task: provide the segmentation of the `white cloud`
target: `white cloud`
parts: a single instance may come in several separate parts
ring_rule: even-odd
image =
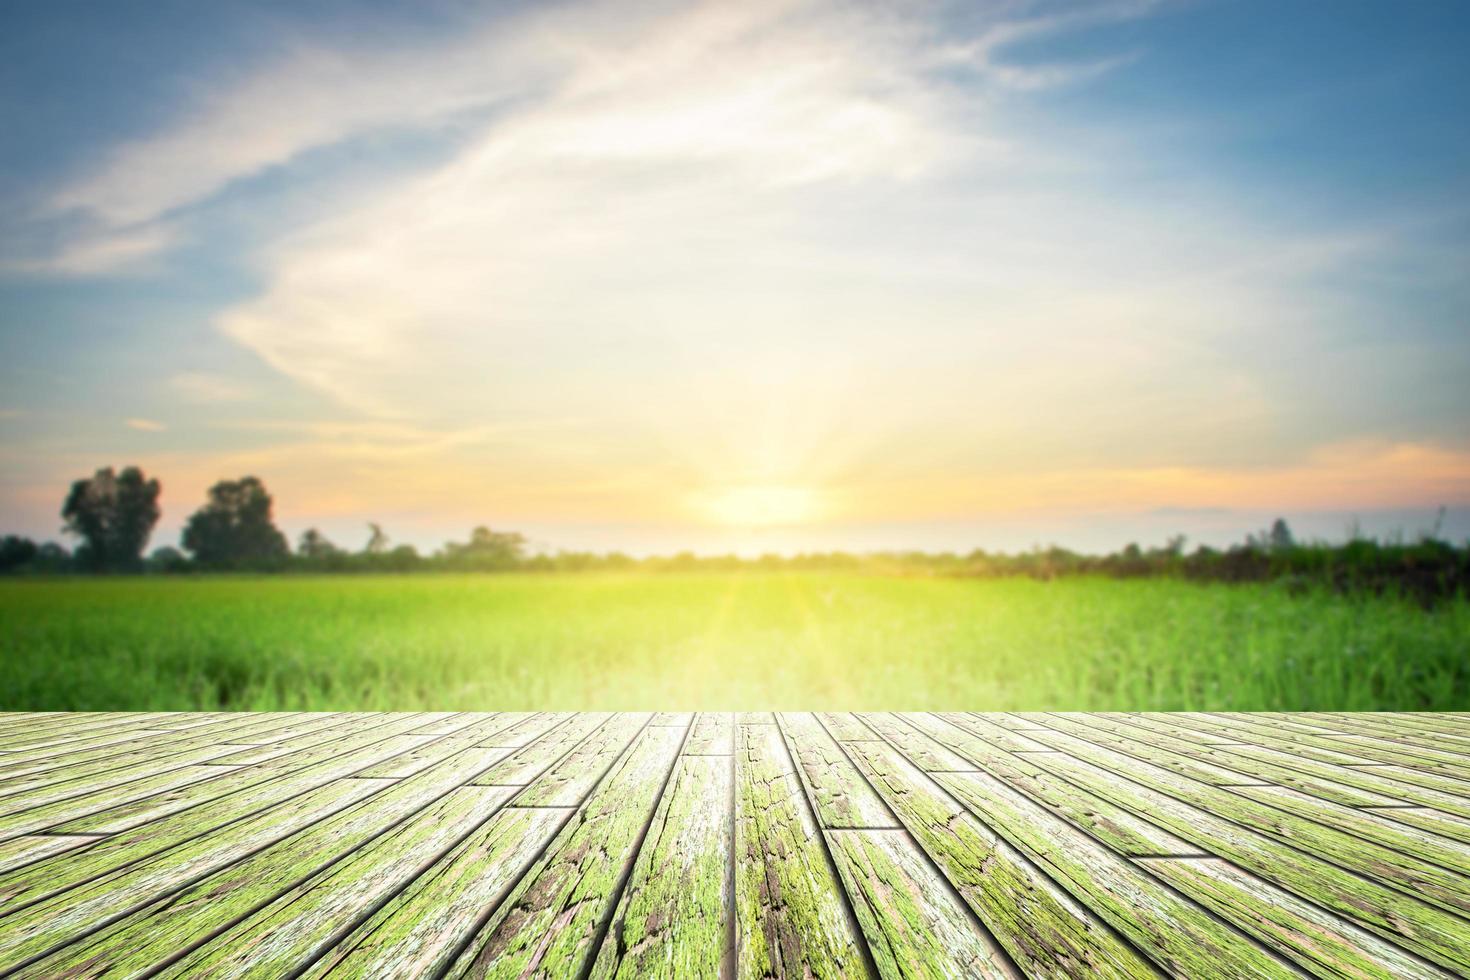
[[[138,431],[148,432],[152,433],[165,431],[167,426],[157,421],[143,418],[129,418],[124,420],[124,424],[128,427]]]
[[[92,230],[62,243],[56,251],[39,258],[9,259],[0,264],[5,271],[64,277],[89,277],[119,273],[129,273],[149,268],[150,261],[163,251],[176,245],[182,239],[178,228],[166,221],[119,229]]]
[[[182,372],[172,376],[168,382],[171,389],[191,403],[225,403],[245,401],[255,396],[255,392],[248,386],[225,376],[207,372]]]
[[[1150,458],[1268,444],[1279,395],[1264,384],[1250,354],[1287,326],[1304,359],[1329,301],[1296,289],[1294,278],[1342,260],[1341,243],[1267,233],[1218,196],[1175,192],[1163,207],[1150,186],[1121,191],[1110,178],[1135,164],[1124,155],[1088,160],[1086,145],[1040,134],[1027,93],[1120,69],[1133,52],[1081,63],[1021,61],[1010,56],[1020,43],[1152,11],[1154,3],[1095,4],[1037,17],[1026,4],[997,7],[968,44],[943,37],[913,9],[795,1],[555,8],[472,32],[433,49],[337,51],[302,45],[267,70],[216,90],[174,128],[118,149],[100,171],[57,195],[56,202],[122,228],[149,227],[247,176],[366,131],[437,125],[471,107],[500,106],[438,166],[385,182],[255,256],[262,292],[219,316],[220,329],[288,376],[461,458],[486,447],[476,434],[486,418],[528,424],[551,415],[596,419],[595,428],[555,441],[555,451],[591,471],[666,456],[710,479],[784,481],[792,471],[838,475],[864,461],[877,469],[1051,453],[1073,460],[1101,452]],[[245,397],[214,378],[175,378],[174,389],[196,401]]]
[[[911,115],[923,93],[905,73],[939,64],[962,64],[995,85],[1029,90],[1085,80],[1122,62],[1121,58],[1078,64],[1013,65],[998,53],[1016,41],[1146,12],[1151,3],[1115,3],[1042,17],[1000,19],[970,44],[912,48],[926,27],[880,11],[813,0],[771,0],[739,4],[593,3],[545,5],[521,14],[467,25],[457,37],[395,47],[343,45],[309,37],[285,38],[282,54],[266,64],[198,83],[185,109],[165,128],[111,147],[97,166],[56,190],[44,204],[52,213],[83,215],[87,226],[54,254],[10,266],[18,270],[82,275],[118,271],[179,242],[172,218],[241,181],[360,135],[390,130],[433,131],[471,112],[544,100],[551,91],[564,107],[585,106],[578,133],[563,132],[560,153],[614,158],[626,145],[639,160],[649,151],[684,155],[694,163],[707,154],[745,152],[752,167],[827,143],[828,151],[795,170],[783,167],[772,179],[813,179],[869,173],[875,165],[909,175],[955,134],[913,129],[927,121]],[[635,105],[610,113],[602,96],[636,91],[668,101],[652,113]],[[831,84],[844,96],[842,105],[802,100]],[[705,90],[658,87],[692,79]],[[720,66],[756,73],[719,79]]]

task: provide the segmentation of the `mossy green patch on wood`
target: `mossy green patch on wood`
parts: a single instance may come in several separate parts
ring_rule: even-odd
[[[1324,978],[1446,978],[1451,975],[1426,963],[1348,921],[1218,859],[1155,859],[1138,859],[1137,863],[1191,898],[1235,924],[1270,947],[1285,952],[1307,971]]]
[[[743,980],[791,976],[828,980],[865,976],[861,950],[820,835],[781,733],[774,724],[742,725],[738,728],[736,843],[736,907],[738,942],[737,976]]]
[[[1012,755],[974,737],[959,725],[969,725],[972,721],[962,717],[949,721],[916,713],[907,717],[907,721],[933,739],[951,747],[1000,780],[1025,794],[1037,803],[1123,855],[1158,854],[1203,854],[1197,847],[1118,806],[1110,803],[1055,776],[1031,762],[1028,755]]]
[[[798,713],[778,713],[778,722],[789,744],[792,756],[812,797],[819,822],[826,828],[896,828],[898,824],[892,814],[863,779],[835,741],[814,715]]]
[[[733,781],[731,757],[684,755],[678,760],[668,786],[661,798],[593,967],[592,978],[659,978],[663,980],[718,975],[722,964],[733,960],[732,935],[726,925],[731,908]]]
[[[617,898],[617,888],[632,859],[640,835],[648,824],[687,731],[678,727],[645,727],[563,829],[450,970],[449,976],[556,977],[575,975],[595,955],[599,929]]]
[[[566,808],[502,808],[457,847],[429,867],[362,924],[324,950],[303,975],[303,980],[322,978],[397,978],[437,976],[451,965],[460,945],[471,937],[480,918],[495,907],[498,898],[515,883],[572,812]]]
[[[929,980],[949,980],[956,977],[1011,978],[1019,975],[997,946],[971,920],[963,905],[951,894],[906,833],[900,830],[838,830],[825,831],[838,871],[880,975],[885,978],[925,978]]]
[[[246,897],[236,888],[217,899],[224,914],[236,916],[239,920],[163,971],[158,976],[214,979],[254,977],[266,980],[287,975],[329,943],[330,937],[348,932],[364,911],[414,880],[419,871],[491,818],[514,791],[506,787],[459,786],[402,822],[346,854],[343,858],[296,882],[253,912],[249,908],[270,892],[251,888],[258,893]],[[169,902],[168,916],[175,916],[186,896],[177,896]],[[210,884],[202,890],[206,897],[220,893],[220,884]]]
[[[1076,902],[1008,842],[981,823],[888,743],[864,742],[850,746],[859,765],[906,828],[1016,964],[1030,976],[1155,977],[1158,973],[1137,953],[1100,922],[1091,912]]]

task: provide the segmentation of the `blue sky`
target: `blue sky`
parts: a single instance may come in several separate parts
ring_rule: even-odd
[[[274,490],[288,531],[316,525],[350,543],[368,518],[426,546],[480,522],[527,528],[550,545],[611,547],[1010,546],[1045,540],[1098,548],[1178,530],[1225,541],[1279,511],[1326,535],[1358,515],[1370,529],[1423,527],[1446,504],[1453,533],[1470,533],[1470,204],[1470,8],[1461,3],[1070,2],[689,4],[632,2],[488,4],[446,3],[11,3],[0,18],[0,454],[0,526],[51,538],[66,482],[100,465],[139,462],[165,481],[164,544],[215,478],[258,472]]]

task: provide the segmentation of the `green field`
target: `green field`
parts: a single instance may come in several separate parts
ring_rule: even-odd
[[[277,709],[627,709],[657,706],[710,709],[811,708],[1138,710],[1151,709],[1464,709],[1470,706],[1470,603],[1461,600],[1428,612],[1400,600],[1289,593],[1273,586],[1207,586],[1164,580],[969,580],[802,573],[722,575],[555,575],[16,580],[0,584],[0,708],[12,710]]]

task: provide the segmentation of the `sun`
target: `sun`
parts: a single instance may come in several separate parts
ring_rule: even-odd
[[[795,525],[805,523],[815,518],[819,510],[817,495],[810,489],[788,486],[739,486],[723,488],[711,493],[703,500],[703,510],[719,523],[740,527],[766,527]]]

